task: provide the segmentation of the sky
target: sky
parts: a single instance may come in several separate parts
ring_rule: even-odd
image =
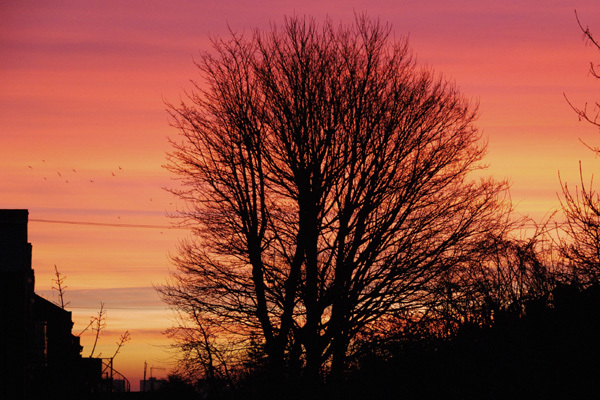
[[[163,332],[173,324],[173,315],[159,298],[154,287],[165,282],[173,268],[169,258],[189,232],[174,228],[172,214],[183,205],[165,189],[177,184],[163,167],[170,137],[175,138],[178,132],[170,126],[165,103],[177,103],[192,86],[190,80],[201,80],[194,63],[202,52],[211,50],[210,37],[227,37],[230,30],[240,33],[281,24],[285,15],[309,15],[321,21],[327,16],[334,21],[353,22],[355,11],[391,23],[395,37],[407,36],[420,65],[432,68],[454,82],[462,93],[480,106],[477,125],[488,139],[488,175],[511,181],[511,197],[517,212],[539,220],[559,207],[560,178],[573,186],[579,183],[579,161],[588,183],[600,162],[581,142],[600,145],[599,130],[579,120],[564,97],[579,107],[597,100],[599,82],[589,75],[589,62],[600,64],[600,53],[586,43],[575,19],[575,8],[583,25],[600,34],[600,3],[596,0],[569,1],[471,0],[268,1],[116,0],[68,0],[39,1],[22,0],[0,2],[0,208],[29,209],[29,241],[32,245],[37,292],[51,300],[58,301],[52,282],[55,264],[66,280],[66,299],[73,314],[75,335],[82,331],[104,302],[108,320],[95,354],[110,358],[116,349],[118,337],[128,329],[132,337],[116,358],[114,366],[138,388],[145,361],[155,377],[164,377],[172,367],[176,356]],[[94,337],[89,331],[82,333],[83,355],[88,357]]]

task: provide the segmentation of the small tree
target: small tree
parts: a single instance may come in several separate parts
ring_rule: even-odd
[[[93,357],[95,352],[96,347],[100,336],[102,332],[106,325],[106,311],[104,307],[104,303],[101,301],[99,310],[97,316],[91,318],[90,324],[92,331],[95,331],[95,337],[93,346],[89,357]]]
[[[131,340],[131,336],[128,330],[127,330],[118,338],[120,339],[116,342],[117,346],[115,352],[111,358],[115,358],[125,344]]]
[[[173,260],[178,270],[160,291],[165,301],[186,314],[199,333],[212,332],[240,346],[240,361],[250,337],[261,337],[273,377],[303,376],[307,383],[317,383],[321,374],[343,376],[355,336],[382,318],[420,306],[432,281],[454,265],[468,259],[478,238],[499,228],[508,209],[503,194],[507,185],[488,179],[470,179],[470,172],[480,169],[486,146],[475,126],[476,106],[462,97],[454,85],[431,71],[417,67],[405,39],[391,40],[391,27],[360,15],[354,25],[334,27],[329,19],[321,26],[311,19],[294,17],[267,32],[254,31],[250,38],[233,34],[229,40],[214,40],[214,54],[204,54],[198,66],[206,81],[189,94],[189,102],[170,107],[173,124],[180,132],[180,141],[174,141],[167,168],[181,180],[182,188],[171,190],[188,204],[179,217],[192,228],[193,238],[183,243]],[[188,335],[180,337],[185,349]]]
[[[106,310],[102,301],[100,304],[100,308],[97,315],[91,317],[88,325],[76,336],[80,336],[89,329],[95,332],[95,337],[93,347],[89,357],[93,357],[98,341],[102,331],[106,326]],[[66,277],[60,274],[56,265],[54,265],[55,274],[56,278],[52,280],[55,285],[51,288],[58,291],[60,306],[63,310],[70,302],[65,302],[64,297],[67,286],[64,283]],[[125,331],[116,343],[117,347],[113,356],[111,357],[114,359],[125,344],[131,340],[131,336],[129,331]]]
[[[90,321],[86,327],[80,332],[78,336],[80,336],[89,329],[95,332],[94,341],[89,357],[94,357],[95,350],[102,332],[106,328],[107,312],[102,301],[100,307],[98,313],[90,318]],[[127,329],[119,338],[120,339],[116,342],[117,346],[115,352],[111,358],[113,359],[117,356],[124,345],[132,339],[130,333]],[[100,353],[97,357],[101,357]]]
[[[65,296],[65,291],[67,287],[64,283],[66,277],[60,274],[56,265],[54,265],[55,274],[56,278],[52,280],[55,285],[56,286],[52,286],[52,289],[57,290],[59,298],[60,306],[63,310],[70,302],[65,303],[64,294]]]

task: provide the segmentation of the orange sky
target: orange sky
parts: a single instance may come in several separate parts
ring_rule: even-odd
[[[167,341],[161,334],[173,321],[151,286],[164,282],[170,268],[168,256],[187,232],[170,228],[166,213],[176,210],[177,201],[161,188],[173,184],[163,168],[168,137],[177,133],[169,127],[164,101],[177,102],[191,78],[197,78],[193,60],[202,50],[209,50],[208,35],[227,35],[227,26],[238,32],[255,27],[268,28],[270,22],[280,23],[285,14],[311,15],[352,22],[354,10],[392,23],[396,36],[409,34],[411,45],[419,60],[454,80],[464,94],[480,103],[479,126],[489,138],[489,174],[512,181],[512,198],[518,210],[538,219],[558,206],[558,170],[565,181],[577,184],[579,159],[589,179],[599,162],[577,139],[599,145],[598,131],[578,120],[562,96],[564,92],[577,105],[596,100],[599,83],[588,75],[589,60],[600,63],[600,54],[583,41],[572,10],[577,7],[581,21],[600,34],[600,3],[596,0],[574,1],[470,0],[358,1],[168,1],[32,1],[0,2],[0,208],[26,208],[30,210],[29,240],[32,244],[37,291],[52,300],[51,281],[55,263],[66,277],[67,294],[78,334],[103,301],[108,311],[108,324],[99,349],[105,357],[113,354],[119,334],[129,329],[132,338],[115,361],[116,368],[128,377],[136,389],[146,360],[149,366],[170,368],[173,364]],[[87,357],[92,335],[84,332],[82,339]],[[93,222],[107,225],[62,224],[45,221]],[[165,376],[165,370],[154,370],[154,376]]]

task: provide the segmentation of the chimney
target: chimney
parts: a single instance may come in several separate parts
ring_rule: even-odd
[[[24,209],[4,209],[0,211],[0,271],[8,271],[31,270],[31,260],[32,248],[30,243],[28,243],[27,231],[28,219],[28,210]]]

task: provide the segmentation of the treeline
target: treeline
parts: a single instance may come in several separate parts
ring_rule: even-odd
[[[468,264],[459,264],[433,282],[419,304],[401,311],[362,330],[349,348],[349,368],[342,380],[323,380],[318,387],[307,387],[301,377],[287,376],[284,381],[275,381],[270,373],[263,343],[257,337],[244,358],[228,369],[215,368],[208,375],[197,362],[192,374],[191,359],[180,373],[197,390],[196,394],[212,399],[257,398],[308,398],[381,399],[390,398],[423,399],[454,398],[471,399],[514,398],[593,398],[600,390],[600,340],[600,286],[593,271],[587,274],[566,257],[574,246],[556,239],[565,230],[555,227],[551,232],[545,227],[526,239],[491,237],[479,246],[479,257],[473,257]]]
[[[436,306],[381,327],[378,331],[365,336],[361,344],[365,351],[356,359],[356,368],[344,388],[348,391],[348,398],[451,398],[474,399],[510,398],[594,398],[600,389],[598,360],[600,355],[600,284],[574,271],[582,271],[571,264],[554,263],[548,248],[540,250],[538,242],[530,241],[501,242],[500,252],[491,254],[492,258],[470,270],[473,275],[454,280],[440,288],[443,294],[438,300]]]

